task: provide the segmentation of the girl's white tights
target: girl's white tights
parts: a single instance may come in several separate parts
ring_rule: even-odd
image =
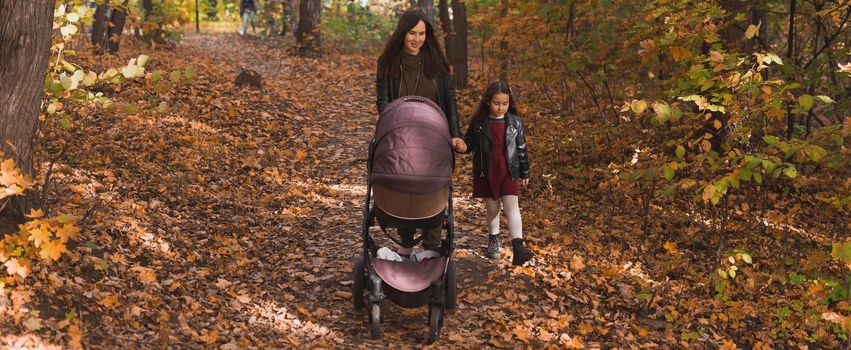
[[[509,231],[511,239],[522,238],[522,222],[519,205],[519,197],[514,195],[507,195],[498,199],[488,198],[483,198],[486,206],[488,230],[489,234],[494,235],[499,234],[499,228],[500,220],[499,220],[500,206],[504,211],[507,219]]]

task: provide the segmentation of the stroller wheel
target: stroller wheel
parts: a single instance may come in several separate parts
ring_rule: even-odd
[[[451,260],[447,269],[446,284],[446,309],[451,310],[455,308],[457,304],[457,288],[456,269],[454,264]]]
[[[353,279],[352,290],[353,305],[355,309],[362,309],[364,306],[364,296],[365,274],[363,261],[361,259],[357,259],[355,262],[354,268],[352,276]]]
[[[443,309],[438,307],[433,306],[429,305],[429,330],[428,339],[426,340],[426,344],[432,344],[438,339],[443,322]]]
[[[381,326],[381,306],[377,303],[373,303],[371,307],[370,314],[370,325],[371,337],[374,339],[379,339],[382,337]]]

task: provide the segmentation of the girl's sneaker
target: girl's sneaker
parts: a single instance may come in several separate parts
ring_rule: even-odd
[[[517,238],[512,240],[513,256],[512,263],[519,266],[530,260],[535,255],[529,248],[525,247],[524,242],[522,238]]]
[[[489,235],[489,241],[487,250],[486,254],[488,258],[494,259],[498,259],[500,256],[500,243],[498,235]]]

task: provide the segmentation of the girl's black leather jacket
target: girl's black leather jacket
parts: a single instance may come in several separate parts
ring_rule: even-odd
[[[505,118],[506,123],[505,140],[505,152],[510,175],[513,180],[530,178],[530,169],[527,152],[524,127],[519,117],[511,113],[506,113]],[[472,122],[464,136],[464,140],[467,146],[467,152],[473,152],[473,176],[487,177],[487,173],[491,156],[492,140],[490,129],[487,124],[489,117],[483,117]]]

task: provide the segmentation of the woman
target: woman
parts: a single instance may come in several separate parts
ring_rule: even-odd
[[[376,79],[376,105],[379,113],[398,97],[413,95],[427,98],[439,105],[448,121],[453,149],[461,154],[466,151],[466,145],[461,137],[459,125],[454,86],[449,73],[449,65],[437,40],[433,26],[429,22],[424,12],[418,9],[412,9],[404,12],[378,60]],[[437,250],[440,245],[441,227],[426,230],[423,247],[428,250]],[[405,242],[413,241],[414,230],[399,229],[399,234]],[[401,254],[410,254],[411,249],[400,249]]]

